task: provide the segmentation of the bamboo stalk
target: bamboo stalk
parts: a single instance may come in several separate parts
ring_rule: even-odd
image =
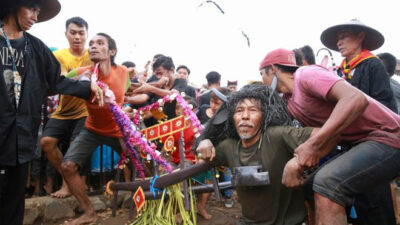
[[[179,170],[170,174],[163,175],[156,180],[154,186],[156,188],[164,188],[169,186],[183,181],[184,180],[206,171],[212,168],[212,164],[207,163],[203,161],[202,163],[196,164],[190,167]],[[140,180],[142,181],[126,182],[115,182],[110,185],[110,189],[114,191],[119,190],[135,191],[141,186],[145,191],[150,189],[150,180]]]
[[[208,185],[195,186],[191,186],[191,189],[194,194],[204,193],[208,193],[216,191],[213,184],[206,184]],[[228,189],[230,188],[234,188],[229,180],[225,182],[220,182],[218,185],[220,190]],[[153,200],[154,198],[153,193],[150,191],[148,190],[144,192],[146,200],[147,199]],[[158,192],[157,194],[156,192],[156,199],[157,199],[161,198],[162,194],[162,192]],[[168,196],[168,193],[167,194]]]

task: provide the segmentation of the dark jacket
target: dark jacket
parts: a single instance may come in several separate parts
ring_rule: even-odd
[[[400,83],[395,80],[391,78],[390,81],[391,86],[394,96],[394,98],[396,102],[398,113],[399,115],[400,113]]]
[[[33,159],[34,155],[34,151],[37,141],[38,130],[41,118],[41,107],[45,102],[46,96],[49,91],[62,94],[71,95],[87,99],[90,97],[90,82],[86,81],[76,81],[60,76],[60,65],[47,46],[39,39],[27,33],[24,34],[28,41],[28,46],[25,58],[25,75],[23,76],[22,83],[21,97],[18,109],[11,102],[8,96],[4,79],[0,79],[0,165],[14,166],[18,163],[24,163]],[[3,67],[0,63],[0,72],[3,73]]]
[[[211,96],[211,91],[207,91],[207,92],[199,96],[199,107],[205,104],[209,105],[210,104]]]
[[[351,84],[359,89],[363,92],[387,107],[388,108],[397,113],[397,107],[395,103],[393,93],[391,89],[389,78],[385,69],[384,65],[380,59],[374,57],[367,59],[362,62],[355,68],[355,72],[350,80],[346,79]],[[343,74],[338,69],[339,75]]]

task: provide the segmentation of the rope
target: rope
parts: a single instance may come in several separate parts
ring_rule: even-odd
[[[156,199],[157,193],[158,192],[162,192],[163,190],[164,189],[156,188],[154,186],[155,182],[159,177],[160,176],[157,175],[153,176],[150,180],[150,191],[152,192],[154,199]]]

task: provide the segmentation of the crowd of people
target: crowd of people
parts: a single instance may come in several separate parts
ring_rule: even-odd
[[[188,167],[202,160],[213,164],[219,171],[221,181],[233,181],[242,208],[242,217],[237,220],[237,224],[346,224],[350,221],[355,224],[396,224],[390,183],[398,176],[400,169],[400,84],[393,79],[397,58],[388,52],[374,55],[371,51],[381,48],[385,37],[378,31],[356,20],[330,27],[322,32],[321,41],[328,49],[339,52],[343,58],[340,66],[317,65],[313,49],[308,45],[291,50],[281,48],[268,52],[259,67],[261,81],[251,82],[239,89],[238,81],[228,81],[226,86],[221,86],[221,74],[212,70],[204,76],[207,82],[202,88],[191,82],[191,72],[188,65],[175,66],[172,57],[157,53],[142,72],[131,59],[119,65],[115,61],[118,50],[116,41],[108,34],[100,32],[88,38],[89,24],[82,17],[70,17],[65,24],[65,36],[69,44],[67,48],[52,51],[41,40],[27,32],[36,23],[47,21],[57,15],[62,7],[57,0],[19,0],[2,2],[0,6],[0,47],[2,51],[0,65],[0,88],[3,93],[0,97],[0,177],[0,220],[6,224],[22,224],[28,171],[35,180],[35,194],[39,193],[38,167],[42,166],[38,157],[43,153],[48,161],[44,190],[54,198],[64,198],[73,195],[81,205],[83,214],[68,224],[87,224],[97,221],[97,215],[87,195],[87,178],[92,154],[99,145],[107,145],[120,154],[127,152],[123,136],[107,104],[112,102],[120,105],[128,116],[132,116],[135,110],[158,101],[165,96],[179,93],[193,109],[205,130],[197,138],[193,124],[188,123],[183,131],[172,136],[173,147],[162,144],[167,142],[165,138],[155,143],[159,151],[171,153],[168,161],[177,168],[183,160]],[[183,115],[182,108],[176,101],[164,103],[162,109],[143,113],[141,128],[148,128],[166,120]],[[206,209],[210,193],[197,195],[197,211],[203,217],[208,220],[213,217]],[[211,183],[213,173],[206,171],[192,179],[199,184]],[[136,177],[128,160],[124,169],[124,180],[129,181]],[[232,190],[222,192],[227,209],[234,204]],[[53,190],[56,171],[62,178],[60,190]],[[185,159],[181,159],[179,139],[183,133]],[[148,170],[146,175],[153,176],[152,171]]]

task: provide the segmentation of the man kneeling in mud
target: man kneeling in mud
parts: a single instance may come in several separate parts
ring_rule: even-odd
[[[212,161],[217,166],[228,166],[235,172],[235,167],[254,166],[259,165],[265,171],[269,173],[269,185],[253,186],[249,183],[248,186],[237,185],[236,190],[241,204],[243,217],[239,219],[236,224],[262,224],[291,225],[300,224],[306,220],[307,216],[303,188],[293,189],[285,187],[282,183],[282,175],[285,167],[285,173],[294,174],[294,177],[285,177],[285,179],[292,179],[296,181],[302,181],[298,177],[298,164],[294,157],[294,149],[309,138],[317,128],[298,128],[289,126],[292,122],[284,100],[271,89],[263,85],[247,85],[230,97],[225,108],[219,111],[220,115],[213,117],[202,135],[209,138],[211,133],[220,133],[219,139],[225,139],[214,146],[209,139],[202,140],[197,149],[198,157]],[[215,126],[215,120],[220,120],[224,113],[228,118],[224,125]],[[290,166],[284,167],[289,162]]]

